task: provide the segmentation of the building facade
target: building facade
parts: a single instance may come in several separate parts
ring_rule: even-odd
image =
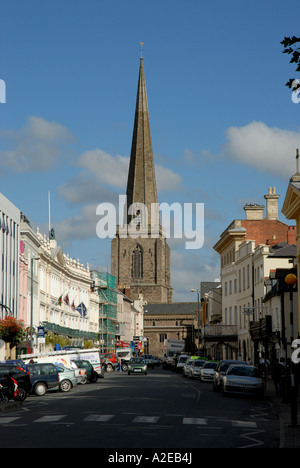
[[[0,257],[1,261],[0,276],[0,316],[11,315],[18,317],[19,311],[19,281],[20,259],[20,210],[9,201],[4,195],[0,193]]]
[[[223,232],[214,248],[220,255],[221,263],[222,299],[222,325],[236,326],[237,340],[237,345],[229,346],[223,350],[226,358],[235,357],[256,362],[258,358],[258,354],[266,351],[263,347],[255,348],[250,331],[250,323],[258,321],[266,317],[263,302],[266,291],[265,280],[269,278],[270,271],[277,268],[290,268],[292,259],[290,252],[283,253],[284,248],[295,243],[295,228],[278,221],[278,196],[274,188],[270,188],[266,197],[266,217],[263,217],[264,205],[246,205],[244,209],[246,213],[246,220],[234,220],[227,229]]]

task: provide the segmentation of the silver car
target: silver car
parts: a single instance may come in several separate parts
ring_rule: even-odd
[[[183,369],[183,377],[188,377],[189,375],[190,370],[190,366],[193,364],[194,360],[190,359],[188,359],[185,363]]]
[[[207,381],[212,382],[214,378],[214,372],[218,365],[218,362],[210,361],[206,361],[200,372],[200,378],[201,382],[205,382]]]
[[[189,369],[189,378],[191,379],[195,378],[199,378],[201,373],[201,370],[205,364],[206,361],[201,359],[196,359],[198,360],[193,360],[193,361]]]
[[[222,385],[222,390],[223,394],[233,393],[234,394],[243,394],[263,396],[265,387],[264,382],[260,375],[258,370],[255,366],[243,365],[231,365],[228,369],[226,373],[223,378]]]
[[[76,386],[77,384],[77,379],[75,375],[75,371],[71,369],[57,365],[55,366],[58,371],[59,381],[59,389],[63,392],[68,392],[72,389],[71,388]]]

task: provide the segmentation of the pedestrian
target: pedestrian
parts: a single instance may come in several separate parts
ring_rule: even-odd
[[[272,377],[274,384],[276,395],[277,396],[279,396],[281,393],[282,388],[281,387],[281,378],[283,374],[284,376],[284,368],[279,361],[278,358],[276,358],[273,366],[272,373]]]
[[[122,361],[120,355],[118,358],[119,367],[119,371],[122,372]]]

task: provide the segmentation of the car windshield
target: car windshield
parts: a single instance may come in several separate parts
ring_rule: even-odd
[[[142,364],[144,363],[144,359],[140,358],[132,358],[130,361],[131,364]]]
[[[230,366],[236,364],[233,362],[228,361],[230,362],[225,362],[221,364],[220,369],[221,372],[226,372],[227,370]],[[235,363],[238,364],[238,362]]]
[[[194,362],[194,367],[203,367],[205,363],[205,361],[198,360]]]
[[[188,357],[180,357],[179,360],[180,363],[183,363],[187,361]]]
[[[227,375],[245,376],[248,377],[259,377],[259,374],[257,368],[253,367],[241,366],[233,366],[228,370]]]
[[[207,362],[206,362],[204,366],[205,369],[216,369],[218,364],[219,363]]]

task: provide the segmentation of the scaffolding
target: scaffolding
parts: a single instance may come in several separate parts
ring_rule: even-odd
[[[116,278],[109,273],[97,272],[93,272],[92,276],[95,283],[95,288],[97,289],[100,299],[99,328],[101,350],[106,351],[113,351],[115,348],[115,338],[118,326],[117,315],[117,303],[118,291],[116,287]]]

